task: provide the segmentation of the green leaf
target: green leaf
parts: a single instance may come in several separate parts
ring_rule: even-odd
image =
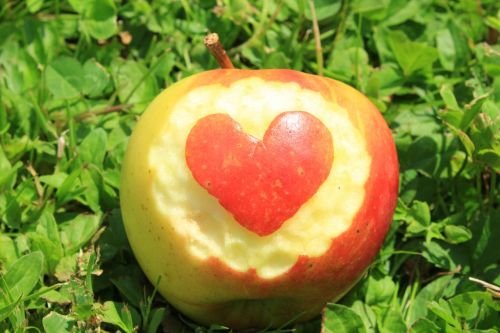
[[[53,242],[47,238],[47,236],[35,233],[29,233],[28,235],[31,242],[32,249],[40,251],[44,254],[45,259],[45,263],[47,267],[48,272],[51,273],[54,271],[57,264],[63,255],[63,250],[61,245]]]
[[[455,97],[453,90],[451,86],[447,84],[446,84],[442,86],[440,90],[440,94],[443,99],[446,105],[446,107],[452,110],[460,110],[460,108]]]
[[[105,322],[117,326],[125,332],[130,333],[134,333],[134,323],[137,323],[139,320],[139,316],[135,310],[121,303],[108,301],[103,304],[101,314],[103,322]]]
[[[99,243],[103,242],[103,246],[101,248],[101,255],[104,257],[113,258],[116,253],[121,250],[130,251],[129,246],[122,219],[121,214],[119,209],[114,209],[109,215],[106,220],[108,224],[106,229],[101,236],[99,240]],[[131,296],[129,294],[127,297]]]
[[[115,169],[116,170],[109,170],[105,171],[103,175],[105,183],[119,190],[120,184],[121,175],[119,171]]]
[[[443,269],[452,270],[456,268],[456,264],[452,258],[450,249],[444,247],[437,242],[433,241],[429,241],[424,244],[424,249],[422,255],[431,263]]]
[[[365,17],[372,20],[380,20],[385,16],[388,3],[388,1],[377,1],[379,2],[368,0],[354,0],[350,6],[353,12],[362,14],[364,18]]]
[[[289,62],[286,56],[281,52],[273,52],[270,56],[266,58],[263,64],[263,68],[288,68],[289,66]]]
[[[45,65],[49,64],[57,55],[61,54],[61,50],[65,49],[64,37],[67,37],[62,35],[62,26],[54,21],[56,20],[42,20],[34,16],[27,16],[23,23],[23,38],[26,44],[21,44],[35,61],[36,67],[41,70],[40,64]]]
[[[444,232],[446,239],[447,243],[457,244],[469,241],[472,237],[472,235],[471,231],[464,226],[448,225],[447,224],[444,228]]]
[[[73,9],[77,12],[81,12],[82,8],[83,2],[79,0],[68,0],[69,3]]]
[[[149,322],[147,324],[147,328],[146,333],[154,333],[158,332],[158,330],[165,317],[168,312],[166,308],[162,307],[160,308],[156,308],[151,311],[150,318]]]
[[[80,214],[73,219],[61,225],[61,240],[67,255],[75,253],[84,245],[89,241],[98,229],[101,223],[101,215],[85,214]]]
[[[385,314],[379,325],[379,331],[382,333],[403,332],[407,332],[407,327],[403,319],[401,312],[394,308],[390,308]]]
[[[158,63],[156,66],[155,64],[156,68],[154,71],[155,76],[160,80],[164,80],[168,78],[168,76],[172,74],[173,67],[174,67],[176,63],[176,59],[175,55],[171,53],[167,53],[158,59]]]
[[[2,298],[0,297],[0,322],[4,321],[7,318],[15,311],[21,301],[21,298],[19,298],[14,302],[2,307]],[[2,279],[0,276],[0,286],[3,287],[1,284],[2,283]],[[3,296],[1,292],[0,291],[0,296],[2,296]]]
[[[8,269],[11,265],[17,258],[17,253],[14,241],[8,236],[0,234],[0,272],[3,270]]]
[[[488,103],[488,101],[485,96],[482,98],[478,98],[473,105],[466,106],[462,120],[459,126],[460,130],[466,131],[471,125],[478,114],[482,111],[483,111],[483,106],[487,107]]]
[[[487,74],[493,77],[497,77],[500,76],[500,58],[498,55],[500,51],[500,45],[494,45],[490,46],[490,45],[486,43],[482,43],[477,46],[475,50],[476,50],[477,57],[484,69]]]
[[[473,239],[468,243],[472,259],[472,263],[476,271],[483,272],[485,268],[494,263],[498,263],[500,259],[500,253],[498,250],[498,239],[500,239],[500,225],[498,222],[498,217],[500,213],[499,208],[491,210],[490,214],[474,221],[474,222],[471,226],[473,233]]]
[[[40,70],[37,66],[36,62],[30,54],[25,49],[19,48],[19,46],[11,40],[11,41],[4,46],[6,50],[0,58],[0,64],[2,64],[4,69],[3,77],[9,90],[13,91],[17,94],[21,94],[32,89],[38,84],[40,76]]]
[[[459,321],[453,317],[452,312],[447,302],[443,300],[440,300],[440,302],[432,301],[427,305],[428,309],[434,313],[437,316],[442,319],[449,324],[457,328],[461,326]]]
[[[359,300],[357,300],[352,303],[351,309],[359,315],[363,322],[365,326],[366,331],[369,332],[374,332],[375,328],[377,325],[376,319],[376,315],[370,306]]]
[[[500,324],[500,319],[497,314],[500,310],[500,303],[492,297],[492,293],[486,292],[473,291],[460,294],[453,297],[448,301],[456,317],[462,318],[470,323],[484,328],[487,327],[498,327]]]
[[[458,316],[463,318],[466,320],[471,320],[477,318],[480,308],[480,306],[476,295],[482,295],[482,292],[474,292],[470,293],[466,293],[458,295],[454,297],[449,301],[454,313]]]
[[[102,181],[101,177],[95,170],[83,169],[80,175],[80,178],[82,186],[85,190],[83,194],[85,200],[85,204],[95,213],[100,213],[102,210],[100,205],[100,201],[101,193],[100,189],[102,186]]]
[[[114,63],[112,72],[119,99],[121,103],[139,104],[135,106],[142,112],[144,107],[155,97],[158,92],[157,82],[145,66],[140,63],[130,60],[119,59]]]
[[[469,41],[464,33],[463,28],[458,25],[456,20],[449,20],[447,26],[453,40],[454,47],[455,53],[455,68],[466,66],[468,60],[470,56],[470,52]]]
[[[14,301],[21,297],[27,297],[40,280],[42,276],[43,262],[43,256],[41,252],[33,252],[23,256],[16,260],[9,269],[3,278],[7,286],[10,297],[10,301]],[[6,303],[4,299],[4,305]]]
[[[443,330],[432,321],[426,318],[421,318],[412,325],[410,329],[410,333],[439,333]]]
[[[22,214],[22,210],[21,205],[18,198],[14,197],[11,193],[7,193],[5,197],[7,202],[6,204],[4,220],[5,224],[11,228],[15,229],[19,228],[21,224]]]
[[[440,139],[441,135],[419,135],[417,138],[409,142],[409,147],[405,153],[406,154],[405,159],[401,161],[401,164],[407,166],[405,168],[417,170],[429,176],[432,175],[438,176],[437,173],[442,162],[442,153],[439,153],[446,147],[443,147],[444,142]],[[425,130],[424,124],[417,123],[414,127],[422,126],[420,130]],[[425,119],[415,118],[414,121],[425,121]]]
[[[81,158],[84,163],[91,163],[98,167],[102,167],[104,160],[106,152],[107,138],[107,134],[105,130],[101,128],[97,128],[89,133],[82,142],[79,146],[78,150]]]
[[[48,302],[57,304],[62,305],[66,305],[71,304],[71,297],[63,292],[60,292],[55,290],[51,290],[47,292],[46,292],[40,297]]]
[[[436,35],[436,40],[439,58],[442,66],[447,70],[452,71],[455,67],[456,57],[456,53],[453,38],[449,29],[443,29],[438,31]]]
[[[76,322],[72,317],[62,315],[53,311],[44,317],[42,321],[44,329],[46,333],[69,333],[74,331],[74,327]]]
[[[38,221],[38,224],[36,228],[36,232],[47,237],[48,239],[56,244],[61,244],[61,240],[60,237],[57,223],[52,212],[46,207],[42,213]]]
[[[497,173],[500,172],[500,149],[482,149],[481,150],[477,152],[477,158],[487,164],[491,166]]]
[[[60,237],[58,226],[56,221],[51,211],[46,207],[39,218],[37,227],[36,228],[36,232],[28,233],[29,237],[32,242],[32,246],[33,248],[41,251],[44,255],[47,268],[50,273],[53,273],[59,261],[63,256],[64,252]]]
[[[414,201],[406,216],[408,225],[407,233],[412,236],[420,235],[427,230],[431,222],[430,210],[428,204],[425,202],[420,201],[416,200],[418,201]]]
[[[110,280],[117,288],[130,304],[138,307],[142,300],[143,296],[143,292],[140,285],[136,279],[132,276],[125,276],[116,278]]]
[[[449,123],[445,123],[450,130],[455,134],[463,145],[465,149],[465,150],[469,156],[472,156],[475,150],[475,146],[474,143],[468,135],[463,131],[457,128],[451,124]]]
[[[74,274],[76,270],[77,266],[76,268],[78,258],[77,257],[77,252],[72,254],[64,257],[60,259],[55,269],[54,275],[58,280],[59,281],[63,282],[65,281],[69,281]]]
[[[94,59],[90,59],[85,62],[83,67],[84,75],[84,80],[82,90],[85,95],[89,95],[93,97],[102,95],[105,89],[108,85],[110,81],[110,75],[104,66],[103,66]]]
[[[326,333],[365,333],[366,331],[363,322],[358,314],[349,308],[343,305],[337,304],[329,304],[325,312],[324,317],[324,321],[323,328]]]
[[[341,7],[341,1],[318,0],[314,0],[314,3],[317,19],[319,21],[325,20],[334,16],[338,13]],[[310,20],[312,19],[310,6],[306,4],[304,13],[305,17]]]
[[[414,323],[418,320],[426,317],[428,312],[427,305],[430,301],[435,301],[442,297],[446,287],[449,285],[452,279],[452,276],[443,276],[438,278],[431,282],[423,288],[420,291],[415,298],[410,304],[410,307],[408,311],[407,319],[410,325]],[[426,325],[425,323],[420,325]]]
[[[500,18],[492,16],[488,16],[486,19],[486,24],[492,28],[496,30],[500,30]]]
[[[385,26],[391,26],[398,25],[415,17],[415,13],[417,13],[426,10],[426,3],[418,0],[412,0],[403,2],[395,1],[389,1],[390,3],[388,10],[388,17],[384,19],[381,23]],[[379,4],[380,5],[384,4],[382,0]],[[378,3],[373,1],[372,1],[372,3]]]
[[[368,75],[369,68],[368,63],[368,55],[363,48],[355,46],[350,46],[348,42],[338,43],[338,47],[334,49],[326,67],[332,71],[332,76],[337,79],[347,82],[350,82],[354,84],[360,81],[363,82]]]
[[[405,76],[409,76],[416,72],[430,67],[438,57],[436,49],[425,44],[417,42],[411,42],[404,33],[400,31],[390,32],[389,39],[389,44],[393,53]]]
[[[44,0],[26,0],[26,4],[30,12],[33,13],[37,12],[43,5]]]
[[[403,79],[399,70],[395,64],[385,64],[380,68],[373,70],[369,79],[375,81],[378,86],[378,92],[376,93],[370,90],[370,85],[373,85],[373,83],[367,82],[366,93],[370,96],[381,98],[395,94],[400,90],[403,82]]]
[[[65,178],[63,182],[58,189],[56,193],[56,197],[58,205],[62,205],[66,202],[74,199],[84,192],[85,189],[82,187],[79,178],[81,171],[80,169],[75,169],[70,175]]]
[[[91,35],[95,39],[103,40],[111,37],[116,34],[118,30],[117,25],[117,13],[115,3],[111,0],[88,0],[83,2],[81,10],[82,16],[82,29]]]
[[[81,95],[84,83],[84,73],[81,64],[74,58],[66,56],[61,56],[52,62],[46,69],[45,74],[47,87],[56,99],[68,99],[77,97]]]
[[[386,303],[390,301],[395,291],[395,284],[389,276],[385,276],[381,278],[377,279],[372,276],[370,276],[368,280],[368,288],[366,294],[366,303],[370,305],[374,305],[382,303]]]
[[[68,176],[66,173],[62,172],[58,172],[51,175],[43,175],[39,177],[40,182],[44,184],[48,185],[56,189],[58,189],[61,187]]]
[[[13,176],[15,176],[15,173],[16,169],[20,167],[19,165],[14,169],[11,164],[4,152],[2,145],[0,145],[0,188],[1,190],[3,186],[8,185],[13,181]]]

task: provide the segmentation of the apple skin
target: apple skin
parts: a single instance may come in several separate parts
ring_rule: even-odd
[[[180,81],[167,89],[153,101],[136,126],[129,142],[122,170],[121,205],[124,222],[129,241],[141,267],[155,286],[159,277],[158,290],[172,305],[191,318],[202,324],[221,324],[235,329],[276,327],[292,320],[306,321],[319,314],[327,303],[338,299],[357,283],[381,247],[389,228],[397,201],[398,187],[398,162],[394,143],[390,131],[378,110],[365,96],[350,86],[331,79],[285,69],[263,70],[226,70],[222,69],[200,73]],[[145,156],[161,131],[170,111],[181,97],[193,89],[216,83],[226,86],[249,77],[257,77],[266,81],[295,82],[303,88],[318,92],[323,98],[348,110],[350,120],[365,138],[367,151],[371,158],[369,174],[364,186],[365,194],[362,204],[350,226],[343,232],[332,240],[329,249],[320,257],[299,256],[295,264],[286,273],[269,279],[260,277],[254,269],[243,272],[234,270],[216,257],[202,260],[196,258],[186,249],[185,240],[173,236],[174,230],[155,207],[151,189],[155,178]]]

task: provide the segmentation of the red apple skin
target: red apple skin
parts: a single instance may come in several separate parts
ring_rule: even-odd
[[[154,124],[160,112],[146,112],[132,136],[124,162],[121,191],[121,202],[125,226],[133,250],[142,268],[153,283],[161,276],[159,291],[172,304],[189,317],[203,324],[222,324],[235,329],[275,327],[292,320],[305,321],[319,314],[327,302],[336,301],[348,291],[362,276],[382,245],[389,228],[397,201],[398,187],[398,162],[394,143],[389,129],[376,107],[362,94],[350,86],[331,79],[283,69],[250,71],[252,70],[210,70],[193,76],[178,83],[169,89],[171,98],[162,108],[167,111],[183,95],[192,89],[216,83],[227,85],[248,77],[257,77],[267,81],[294,82],[305,88],[319,92],[324,98],[338,104],[349,112],[349,118],[366,139],[366,148],[371,158],[370,172],[365,185],[364,201],[347,230],[332,240],[330,248],[320,257],[301,256],[289,271],[275,278],[265,279],[258,276],[255,270],[240,272],[233,270],[217,258],[213,257],[208,260],[195,260],[177,240],[168,241],[159,234],[166,233],[165,227],[154,222],[161,217],[151,209],[151,194],[146,191],[138,194],[137,189],[146,189],[153,179],[146,163],[137,158],[154,139],[156,130],[160,130],[162,124]],[[142,138],[136,137],[138,132],[142,133]],[[147,130],[140,128],[149,124]]]

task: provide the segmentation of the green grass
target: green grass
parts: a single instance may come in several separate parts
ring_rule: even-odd
[[[319,319],[278,332],[318,333],[323,325],[325,332],[500,332],[499,314],[500,254],[500,220],[498,174],[500,167],[500,47],[498,40],[500,25],[499,2],[495,0],[396,0],[314,1],[322,49],[316,46],[309,1],[284,0],[156,1],[0,0],[0,330],[7,332],[80,332],[97,330],[131,332],[229,332],[222,327],[201,328],[176,312],[148,283],[134,259],[123,230],[118,197],[119,173],[127,140],[141,111],[163,88],[191,74],[217,67],[201,41],[208,31],[218,32],[237,68],[290,68],[343,80],[365,93],[378,106],[393,131],[401,166],[400,198],[392,226],[383,248],[364,278],[338,304],[327,307],[323,322]],[[492,285],[488,286],[469,280],[473,277]]]

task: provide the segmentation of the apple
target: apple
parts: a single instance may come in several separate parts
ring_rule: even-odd
[[[327,303],[339,299],[359,280],[380,248],[389,229],[398,194],[398,161],[391,133],[379,111],[364,95],[346,84],[327,78],[284,69],[266,70],[219,69],[200,73],[182,80],[163,91],[151,104],[140,119],[129,141],[122,172],[121,205],[125,227],[132,248],[144,272],[165,298],[185,315],[202,324],[221,324],[235,329],[275,327],[291,321],[305,321],[319,314]]]

